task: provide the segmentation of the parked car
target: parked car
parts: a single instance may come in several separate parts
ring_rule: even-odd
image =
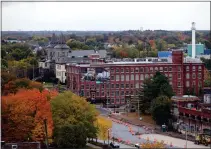
[[[111,142],[110,145],[112,148],[120,148],[120,145],[114,142]]]
[[[134,145],[136,146],[135,147],[139,149],[140,149],[140,144],[138,143]]]

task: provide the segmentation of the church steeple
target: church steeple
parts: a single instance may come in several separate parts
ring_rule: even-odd
[[[62,34],[64,33],[61,33],[59,41],[59,44],[66,44],[64,35]]]

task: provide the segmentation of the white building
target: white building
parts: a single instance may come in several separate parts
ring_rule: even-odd
[[[55,72],[56,74],[56,78],[60,80],[59,81],[62,83],[65,83],[66,81],[66,66],[65,65],[67,64],[59,64],[57,63],[55,67],[56,68],[56,72]]]

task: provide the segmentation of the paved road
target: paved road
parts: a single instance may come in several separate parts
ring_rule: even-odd
[[[146,130],[142,127],[134,126],[135,125],[130,125],[133,131],[142,133],[140,140],[139,137],[136,135],[132,135],[129,131],[128,127],[123,124],[120,124],[113,121],[112,130],[112,135],[116,138],[120,138],[125,141],[129,141],[134,144],[139,143],[143,143],[147,141],[147,139],[151,142],[152,142],[156,139],[157,141],[161,141],[163,140],[167,147],[170,148],[184,148],[186,143],[186,141],[184,140],[171,137],[163,135],[158,134],[154,134],[151,132]],[[192,142],[191,141],[187,141],[187,147],[190,148],[210,148],[202,145],[196,145]],[[107,110],[102,108],[98,108],[102,115],[106,115],[108,112]],[[169,145],[172,144],[172,146]],[[145,134],[148,133],[150,134]]]

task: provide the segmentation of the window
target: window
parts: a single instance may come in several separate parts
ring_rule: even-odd
[[[119,84],[116,84],[116,88],[119,88]]]
[[[196,84],[194,80],[192,83],[192,86],[195,86]]]
[[[102,84],[102,89],[104,89],[104,84]]]
[[[104,96],[104,92],[101,92],[101,96]]]
[[[116,68],[116,72],[118,73],[119,72],[119,68]]]
[[[84,85],[81,85],[81,89],[84,89]]]
[[[113,89],[114,88],[114,84],[111,84],[111,88]]]
[[[150,77],[149,76],[147,73],[145,76],[146,79]]]
[[[148,67],[145,67],[145,72],[148,72]]]
[[[170,81],[169,84],[172,85],[172,81]]]
[[[142,71],[144,70],[142,66],[140,69],[140,72],[144,72]]]
[[[124,84],[121,84],[121,88],[124,88]]]
[[[89,89],[89,84],[86,84],[86,89]]]
[[[106,88],[109,89],[110,85],[111,84],[106,84]]]
[[[201,71],[201,66],[198,66],[198,70]]]
[[[167,72],[168,70],[168,68],[166,67],[164,67],[164,71]]]
[[[114,103],[114,99],[111,99],[111,103]]]
[[[96,96],[99,96],[99,92],[96,92]]]
[[[144,75],[142,73],[140,79],[143,80],[144,80]]]
[[[110,92],[108,90],[107,92],[107,96],[109,97],[110,96]]]
[[[172,80],[172,74],[169,74],[169,80]]]
[[[172,71],[172,67],[169,67],[169,71],[171,72]]]
[[[127,67],[126,70],[127,74],[129,71],[129,69]]]
[[[121,77],[121,81],[124,81],[124,74],[122,74]]]
[[[116,101],[118,104],[120,100],[119,99],[118,97],[115,101]]]
[[[129,75],[126,75],[126,81],[129,81]]]
[[[179,71],[181,71],[181,66],[178,66],[177,69]]]
[[[114,80],[114,76],[111,76],[111,80]]]
[[[119,81],[119,75],[116,75],[116,81]]]
[[[186,81],[186,87],[189,87],[190,85],[189,81]]]
[[[202,86],[202,82],[200,80],[198,83],[199,88],[203,87]]]
[[[57,69],[61,69],[61,65],[57,65]]]
[[[160,71],[163,71],[163,67],[160,67]]]
[[[96,84],[96,88],[99,89],[100,87],[100,85],[98,84]]]
[[[131,68],[131,72],[134,72],[134,68]]]
[[[121,72],[124,72],[124,68],[121,68]]]
[[[139,74],[136,74],[136,76],[135,80],[139,80]]]
[[[110,69],[112,73],[114,72],[114,68],[112,68]]]
[[[196,67],[194,66],[192,66],[192,71],[195,71]]]
[[[194,72],[192,75],[192,79],[196,79],[196,74]]]
[[[134,80],[134,74],[131,74],[131,80]]]
[[[158,67],[155,67],[155,71],[158,71]]]
[[[116,91],[116,96],[119,96],[119,91]]]
[[[113,98],[114,94],[114,91],[111,91],[111,95]]]
[[[131,88],[135,87],[133,86],[135,85],[131,84]]]
[[[129,84],[126,84],[126,88],[129,88]]]
[[[139,72],[139,68],[137,66],[135,69],[136,74],[137,73]]]
[[[178,85],[179,88],[181,86],[181,82],[179,80]]]
[[[153,74],[150,74],[150,77],[153,77]]]
[[[190,75],[189,77],[189,73],[186,74],[186,79],[189,79]]]
[[[123,98],[121,98],[121,103],[125,103],[125,99]]]
[[[139,83],[136,83],[135,88],[139,88]]]
[[[186,66],[186,71],[189,71],[189,66]]]
[[[86,96],[90,96],[89,92],[86,92]]]
[[[124,95],[124,91],[121,91],[121,95]]]
[[[198,78],[201,79],[201,73],[198,73]]]
[[[181,74],[179,72],[178,74],[178,79],[182,78],[181,77]]]
[[[150,67],[150,72],[153,72],[153,67]]]

